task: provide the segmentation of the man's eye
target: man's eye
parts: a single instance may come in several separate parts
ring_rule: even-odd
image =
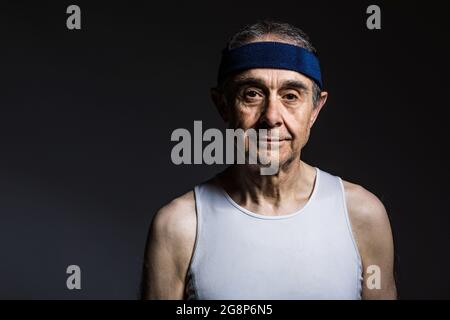
[[[259,96],[259,93],[257,91],[253,90],[249,90],[245,92],[245,97],[251,98],[255,98]]]
[[[288,93],[290,94],[286,94],[285,97],[287,100],[293,101],[297,99],[298,98],[297,95],[296,95],[292,93]]]

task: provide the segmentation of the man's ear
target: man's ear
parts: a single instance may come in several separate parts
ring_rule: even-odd
[[[228,122],[229,118],[228,114],[228,110],[226,106],[226,101],[223,92],[216,88],[211,88],[210,90],[210,94],[213,101],[220,115],[225,122]]]
[[[325,104],[327,100],[328,94],[328,92],[324,91],[323,90],[320,94],[320,97],[315,106],[313,106],[313,109],[311,114],[310,123],[310,128],[312,127],[316,120],[322,108]]]

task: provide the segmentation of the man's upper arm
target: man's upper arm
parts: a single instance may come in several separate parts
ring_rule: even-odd
[[[174,200],[159,210],[155,215],[152,221],[148,237],[144,261],[143,286],[143,299],[183,299],[184,293],[186,275],[195,241],[196,223],[195,203],[193,193],[194,192],[190,192]]]
[[[344,182],[346,193],[347,206],[353,231],[362,260],[363,272],[362,299],[396,299],[397,295],[394,276],[394,250],[392,233],[388,216],[384,206],[380,200],[374,195],[362,187],[348,182]],[[379,275],[380,286],[378,289],[376,278]]]

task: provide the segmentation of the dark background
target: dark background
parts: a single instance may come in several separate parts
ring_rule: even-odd
[[[316,123],[303,160],[324,170],[366,187],[383,201],[390,215],[396,246],[399,295],[405,299],[450,298],[449,232],[450,220],[448,207],[449,175],[447,154],[449,129],[447,116],[449,56],[447,13],[440,1],[414,4],[409,1],[234,1],[138,3],[82,2],[2,1],[0,7],[0,299],[136,299],[138,294],[145,239],[153,213],[170,199],[187,191],[223,168],[219,166],[195,165],[176,166],[171,163],[170,152],[175,143],[169,140],[175,128],[193,129],[193,120],[203,120],[203,128],[224,127],[209,97],[209,88],[214,85],[220,50],[231,35],[244,25],[265,18],[289,22],[305,30],[319,51],[329,100]],[[373,31],[366,29],[366,7],[377,3],[382,9],[382,29]],[[66,267],[71,264],[80,265],[82,272],[82,291],[66,289]],[[82,30],[70,31],[66,28],[66,7],[74,3],[81,7]]]

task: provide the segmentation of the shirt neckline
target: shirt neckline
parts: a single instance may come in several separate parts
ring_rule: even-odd
[[[320,170],[315,166],[316,175],[313,190],[309,198],[304,206],[292,213],[274,216],[266,215],[261,214],[253,212],[243,207],[236,203],[226,191],[223,187],[218,187],[230,204],[240,211],[250,216],[261,219],[270,220],[278,220],[290,218],[294,217],[305,211],[310,204],[316,196],[320,181]]]

